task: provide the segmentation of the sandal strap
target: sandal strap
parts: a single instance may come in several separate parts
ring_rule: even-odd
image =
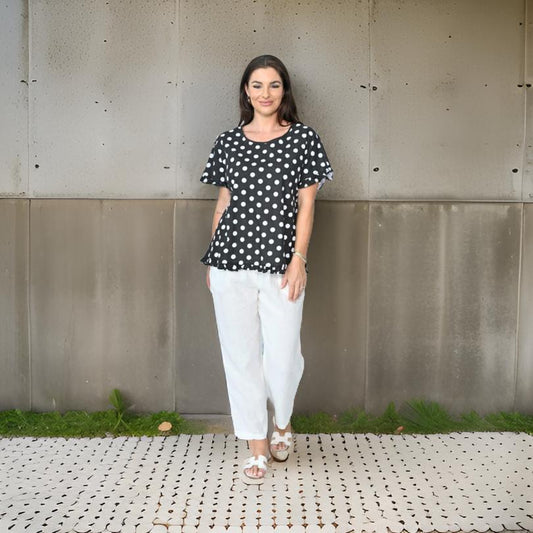
[[[286,446],[290,446],[292,441],[292,434],[291,432],[287,432],[286,431],[284,435],[282,435],[277,431],[273,431],[270,443],[273,444],[277,444],[282,443],[288,445]]]
[[[243,469],[247,469],[252,467],[257,465],[260,469],[265,470],[267,469],[267,462],[268,462],[267,458],[263,455],[260,455],[256,458],[253,456],[249,458],[244,462]]]

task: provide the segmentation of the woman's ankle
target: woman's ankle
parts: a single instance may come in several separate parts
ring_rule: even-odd
[[[263,455],[267,455],[268,449],[268,439],[266,438],[258,440],[260,439],[249,440],[248,443],[249,450],[251,451],[254,456]]]

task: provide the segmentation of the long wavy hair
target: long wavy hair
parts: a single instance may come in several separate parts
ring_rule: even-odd
[[[254,109],[249,101],[245,89],[249,82],[251,75],[256,69],[272,67],[277,71],[281,78],[283,86],[283,95],[281,103],[277,113],[278,122],[281,126],[283,121],[291,123],[299,122],[296,104],[293,95],[289,74],[285,66],[277,57],[270,55],[261,55],[250,61],[243,74],[240,84],[240,95],[239,99],[240,109],[240,118],[239,125],[244,126],[252,121],[254,114]]]

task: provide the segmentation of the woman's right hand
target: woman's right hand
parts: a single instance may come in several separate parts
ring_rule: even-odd
[[[207,267],[206,277],[206,281],[208,289],[210,289],[210,266]]]

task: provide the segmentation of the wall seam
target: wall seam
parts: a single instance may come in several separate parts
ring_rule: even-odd
[[[27,114],[27,161],[26,165],[27,183],[28,205],[28,230],[27,253],[27,293],[26,297],[27,305],[27,318],[28,352],[28,390],[29,410],[33,410],[33,385],[32,372],[33,364],[32,355],[32,328],[31,301],[32,281],[31,277],[32,269],[31,238],[32,240],[31,222],[32,202],[30,190],[30,105],[31,100],[30,96],[31,88],[31,53],[32,19],[31,0],[28,0],[27,6],[28,8],[28,49],[27,53],[28,63],[28,73],[27,93],[28,97]]]
[[[32,384],[33,386],[32,373],[32,339],[31,330],[32,332],[31,323],[31,289],[32,285],[31,280],[31,219],[32,202],[31,199],[28,199],[28,230],[27,253],[27,257],[28,259],[26,268],[27,276],[27,293],[26,297],[27,309],[27,317],[28,355],[28,377],[29,386],[28,384],[29,396],[29,410],[33,410]]]
[[[31,0],[28,0],[27,5],[28,10],[27,15],[28,26],[27,33],[28,44],[27,55],[27,96],[27,149],[26,172],[26,194],[30,197],[30,105],[31,69],[31,34],[32,36],[31,27]]]
[[[518,268],[517,293],[517,305],[516,318],[515,341],[514,378],[513,410],[517,409],[518,387],[518,372],[520,352],[520,319],[521,315],[520,311],[521,299],[522,271],[524,232],[525,217],[524,208],[524,204],[522,201],[521,209]],[[522,148],[523,152],[522,161],[522,169],[521,196],[524,200],[524,180],[527,158],[527,104],[528,98],[526,82],[526,75],[528,56],[527,52],[528,44],[528,0],[524,0],[524,53],[523,70],[522,74],[523,78],[524,96],[524,111]]]
[[[364,375],[364,381],[363,388],[364,392],[363,405],[363,410],[368,411],[368,384],[369,334],[370,324],[369,315],[370,291],[369,287],[370,277],[370,219],[371,203],[370,199],[371,193],[370,189],[372,144],[371,139],[371,119],[372,115],[371,111],[372,85],[371,56],[371,27],[372,15],[371,0],[368,0],[368,82],[368,145],[369,149],[367,171],[367,206],[367,251],[365,281],[366,288],[365,303],[365,332]]]
[[[519,340],[520,336],[520,321],[521,315],[520,311],[521,303],[522,268],[523,258],[523,249],[525,225],[525,214],[524,203],[522,203],[521,210],[521,219],[520,226],[519,247],[518,270],[517,295],[516,329],[515,340],[514,383],[513,411],[517,409],[518,387],[519,360],[520,356],[520,344]]]
[[[171,284],[172,293],[171,308],[172,321],[171,348],[172,374],[172,396],[173,408],[175,412],[178,412],[177,397],[176,393],[177,383],[177,371],[176,373],[177,362],[176,358],[177,350],[176,342],[177,336],[177,318],[176,295],[176,267],[177,263],[176,258],[176,220],[177,200],[175,199],[173,203],[173,213],[172,244],[172,261]]]
[[[173,204],[172,252],[172,271],[171,275],[172,299],[171,305],[172,313],[172,331],[171,350],[172,372],[172,399],[174,412],[178,412],[177,395],[176,391],[177,387],[177,313],[176,290],[176,270],[177,266],[176,253],[176,223],[178,195],[178,174],[179,160],[177,151],[180,144],[181,121],[179,120],[180,112],[179,83],[179,72],[181,45],[180,40],[181,36],[180,25],[181,21],[180,16],[180,0],[175,0],[175,30],[177,33],[178,55],[178,60],[176,66],[176,79],[175,90],[177,121],[176,139],[175,170],[174,174],[175,178],[175,198]]]
[[[177,199],[178,193],[179,175],[178,177],[179,165],[178,148],[180,145],[181,125],[180,114],[180,85],[179,78],[180,74],[181,36],[181,32],[180,25],[181,21],[180,14],[180,0],[175,0],[175,30],[177,33],[177,44],[178,48],[176,66],[175,91],[176,113],[176,118],[177,122],[176,133],[175,160],[174,178],[175,196]]]
[[[368,387],[369,347],[370,341],[369,337],[370,325],[370,319],[369,315],[370,305],[370,261],[371,243],[370,239],[371,229],[371,202],[369,201],[367,205],[367,249],[366,268],[365,279],[366,293],[365,297],[366,301],[365,304],[365,336],[364,373],[364,394],[363,409],[368,412]]]
[[[519,81],[523,84],[524,96],[524,112],[523,127],[522,150],[521,188],[520,195],[523,202],[525,199],[525,193],[524,188],[525,178],[525,174],[527,167],[527,158],[528,154],[527,143],[527,130],[528,122],[527,124],[528,96],[527,78],[528,52],[528,6],[529,0],[524,0],[524,20],[523,24],[524,30],[524,56],[522,74],[522,80]]]
[[[368,153],[367,176],[367,198],[371,200],[371,167],[372,145],[371,140],[372,126],[371,122],[372,116],[371,110],[372,88],[371,50],[371,34],[372,11],[371,4],[372,0],[368,0],[368,96],[368,142]]]

